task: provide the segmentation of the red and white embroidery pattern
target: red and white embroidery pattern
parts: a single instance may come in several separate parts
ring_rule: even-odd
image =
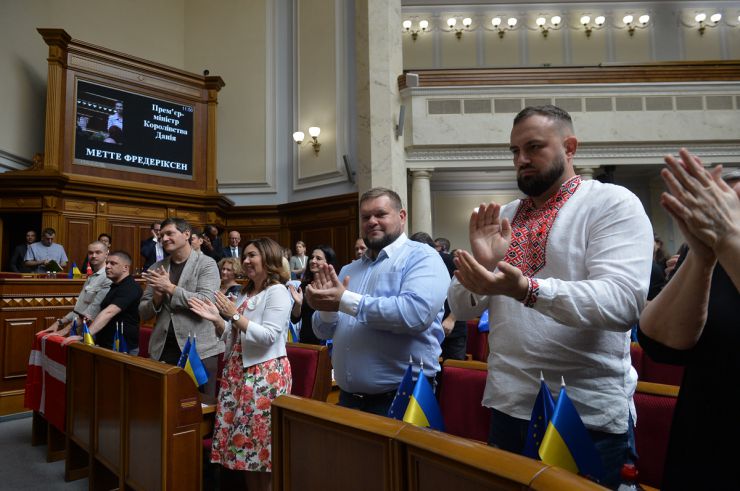
[[[532,277],[546,265],[546,251],[549,234],[559,210],[575,192],[581,183],[581,176],[575,176],[562,185],[557,194],[551,198],[539,209],[535,208],[534,201],[530,198],[523,199],[511,223],[512,231],[512,238],[504,260],[510,264],[520,269],[525,276]]]

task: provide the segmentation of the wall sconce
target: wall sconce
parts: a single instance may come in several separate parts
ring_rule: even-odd
[[[699,27],[698,28],[699,34],[703,36],[704,32],[708,26],[709,27],[713,28],[717,26],[723,15],[719,13],[712,14],[708,23],[706,21],[707,15],[703,12],[697,14],[693,19],[698,23]]]
[[[634,16],[630,14],[623,16],[623,21],[625,26],[628,30],[630,36],[634,36],[634,33],[637,28],[643,29],[643,28],[647,27],[650,17],[646,14],[641,15],[638,20],[639,25],[634,23]]]
[[[404,31],[410,33],[413,41],[417,39],[419,32],[428,32],[429,22],[426,20],[420,20],[418,23],[418,29],[412,29],[412,20],[404,20],[402,24]]]
[[[518,21],[516,18],[512,17],[508,18],[505,27],[502,23],[502,19],[499,17],[494,17],[491,21],[494,30],[498,32],[499,38],[503,38],[506,31],[513,30],[515,29]]]
[[[312,139],[311,145],[313,146],[314,151],[317,156],[319,152],[321,144],[318,141],[318,137],[320,134],[320,127],[314,127],[309,127],[308,132]],[[293,133],[293,138],[296,144],[300,145],[304,142],[305,134],[301,131],[297,131]]]
[[[447,24],[450,32],[454,32],[457,39],[460,40],[462,36],[463,31],[470,30],[472,23],[472,19],[468,17],[462,19],[463,28],[456,28],[457,23],[457,19],[455,17],[451,17],[447,20]]]
[[[591,17],[588,15],[584,15],[580,18],[580,22],[583,26],[585,30],[586,36],[589,37],[594,29],[600,29],[604,27],[606,19],[603,15],[595,17],[593,24],[591,22]]]
[[[548,27],[546,18],[543,16],[538,17],[535,22],[541,31],[543,37],[547,37],[550,30],[556,30],[561,27],[562,17],[555,15],[550,18],[550,24]]]

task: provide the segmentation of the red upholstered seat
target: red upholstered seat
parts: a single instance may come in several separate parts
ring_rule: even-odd
[[[643,364],[644,353],[642,349],[638,343],[632,342],[630,346],[631,362],[637,373],[639,379],[643,378],[642,370]]]
[[[458,436],[486,442],[488,438],[490,415],[490,410],[481,405],[487,374],[487,365],[481,362],[473,361],[446,360],[442,368],[441,384],[438,397],[446,432]]]
[[[327,347],[300,343],[286,343],[287,355],[290,363],[293,380],[291,394],[323,401],[327,399],[331,386],[331,374],[329,366],[329,355]]]
[[[679,387],[660,384],[639,382],[634,398],[637,415],[637,423],[635,429],[635,438],[638,456],[639,482],[655,487],[660,488],[662,479],[669,436]]]
[[[683,378],[684,366],[680,366],[654,362],[647,354],[643,358],[642,375],[641,380],[648,382],[680,386]]]
[[[473,360],[483,362],[487,362],[488,352],[488,332],[480,332],[478,329],[478,319],[476,319],[467,321],[467,341],[466,352],[471,355]]]
[[[152,328],[148,327],[140,326],[139,333],[139,357],[149,358],[149,342],[152,332]]]

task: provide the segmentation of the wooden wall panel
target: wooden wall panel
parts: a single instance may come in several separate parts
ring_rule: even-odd
[[[69,260],[69,266],[74,261],[80,268],[87,254],[87,247],[94,238],[94,220],[93,216],[88,217],[74,216],[64,216],[64,241],[63,245]]]
[[[3,319],[2,340],[0,346],[2,346],[2,382],[9,382],[15,379],[25,378],[28,364],[28,358],[29,350],[18,350],[17,347],[22,346],[26,346],[30,347],[32,345],[34,333],[43,328],[39,323],[40,319],[31,317]]]
[[[112,250],[122,250],[128,253],[132,257],[133,261],[131,272],[135,271],[137,267],[141,267],[142,261],[140,254],[140,231],[141,227],[139,224],[110,220],[110,234],[112,237]],[[149,228],[147,226],[147,234]]]

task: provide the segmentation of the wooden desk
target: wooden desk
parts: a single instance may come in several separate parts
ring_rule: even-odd
[[[191,378],[181,368],[149,360],[77,343],[69,346],[67,356],[67,455],[65,467],[65,479],[70,480],[88,476],[91,490],[104,489],[170,490],[201,489],[202,455],[201,423],[203,416],[201,396]]]

